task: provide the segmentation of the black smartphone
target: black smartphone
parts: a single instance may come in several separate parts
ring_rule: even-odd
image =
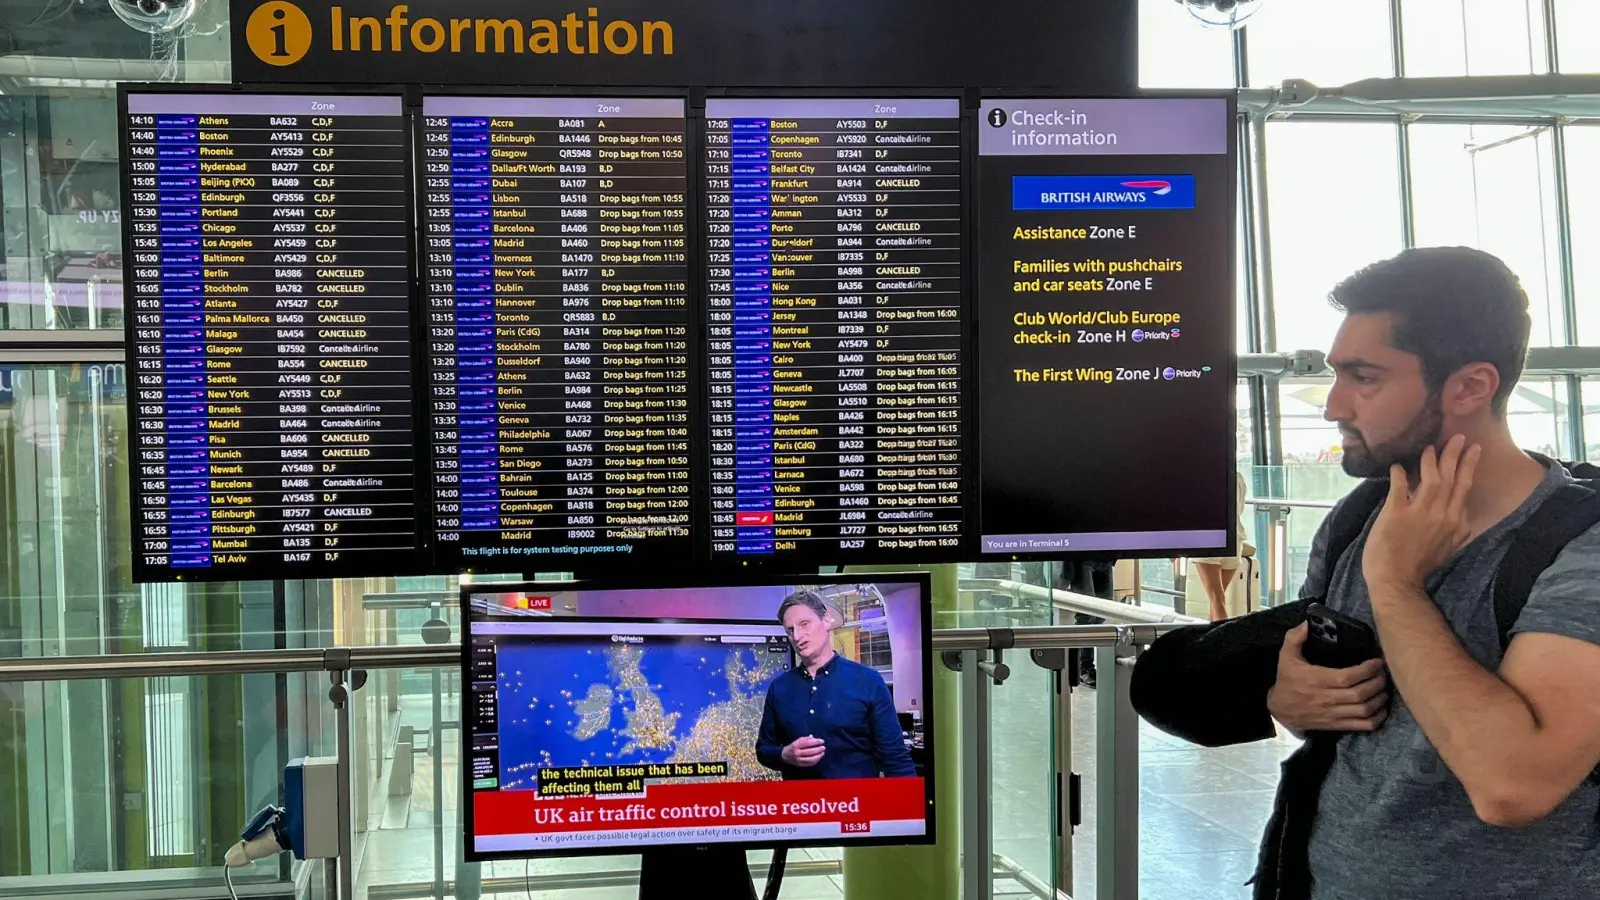
[[[1307,615],[1309,631],[1303,654],[1305,659],[1314,665],[1331,668],[1349,668],[1380,656],[1381,652],[1376,635],[1372,628],[1363,622],[1330,609],[1318,602],[1308,606]]]

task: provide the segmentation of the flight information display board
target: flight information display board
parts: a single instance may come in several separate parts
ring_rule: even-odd
[[[324,577],[407,571],[419,562],[414,467],[409,141],[400,96],[223,92],[126,91],[122,126],[131,307],[126,318],[132,377],[134,576],[136,581]]]
[[[981,553],[1019,557],[1069,553],[1186,555],[1229,548],[1235,532],[1234,307],[1235,168],[1232,105],[1223,98],[987,101],[981,107],[978,178],[978,288],[981,419],[979,526]]]
[[[963,420],[962,147],[959,101],[952,99],[786,99],[714,98],[706,100],[704,155],[709,383],[711,546],[713,559],[955,559],[964,541]]]
[[[691,435],[688,221],[685,100],[678,98],[477,97],[437,95],[424,97],[420,150],[436,557],[443,569],[499,564],[493,560],[540,560],[511,568],[533,571],[555,556],[591,560],[642,557],[687,561],[690,555]]]

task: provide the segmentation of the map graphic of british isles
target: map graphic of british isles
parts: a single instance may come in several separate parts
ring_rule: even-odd
[[[729,779],[739,781],[773,779],[779,776],[759,764],[753,752],[769,683],[789,666],[789,653],[769,651],[765,645],[707,643],[698,639],[640,645],[601,638],[552,646],[499,648],[501,783],[502,789],[532,789],[540,768],[686,762],[727,762]]]

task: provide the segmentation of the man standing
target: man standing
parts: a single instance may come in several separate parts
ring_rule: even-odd
[[[1366,480],[1331,512],[1316,537],[1300,602],[1222,623],[1181,629],[1155,641],[1134,670],[1134,704],[1147,719],[1171,733],[1211,746],[1271,738],[1274,719],[1308,739],[1286,763],[1256,876],[1256,897],[1323,900],[1433,900],[1600,896],[1600,598],[1600,495],[1563,466],[1519,451],[1506,421],[1507,405],[1523,367],[1530,327],[1526,294],[1502,261],[1467,247],[1411,250],[1358,272],[1333,290],[1332,303],[1347,314],[1327,360],[1336,374],[1325,414],[1343,433],[1343,467]],[[1320,668],[1305,662],[1306,606],[1315,600],[1374,627],[1384,657],[1349,669]]]
[[[826,602],[817,593],[802,589],[784,599],[776,616],[785,629],[800,665],[781,674],[770,683],[756,746],[757,759],[767,768],[782,772],[784,779],[905,777],[916,775],[887,684],[875,670],[838,655],[832,647],[832,623]]]

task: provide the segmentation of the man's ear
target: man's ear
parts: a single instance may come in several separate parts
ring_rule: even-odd
[[[1467,365],[1451,375],[1445,384],[1441,400],[1444,414],[1467,417],[1493,408],[1494,398],[1501,384],[1500,374],[1496,367],[1486,361]]]

